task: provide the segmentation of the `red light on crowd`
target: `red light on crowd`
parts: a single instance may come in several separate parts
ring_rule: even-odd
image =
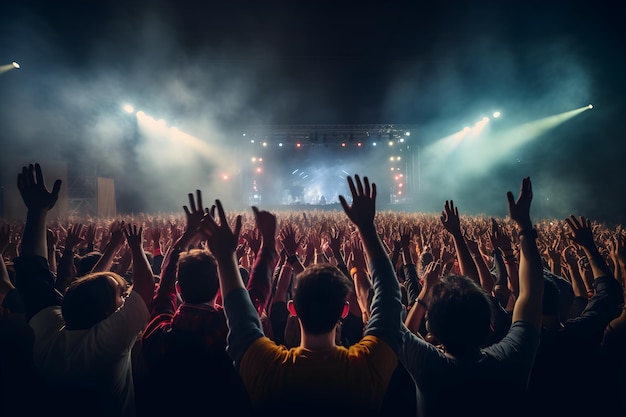
[[[361,141],[360,143],[359,141],[357,144],[358,147],[361,147],[362,145]]]
[[[342,144],[341,142],[341,147],[346,147],[346,143],[344,141]]]
[[[301,147],[301,143],[298,142],[296,145],[297,148],[300,148]]]

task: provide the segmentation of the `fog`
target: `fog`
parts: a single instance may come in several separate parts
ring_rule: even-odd
[[[0,42],[3,64],[18,61],[22,68],[0,73],[3,172],[16,172],[22,164],[37,161],[63,161],[68,163],[68,176],[101,176],[115,179],[119,211],[179,212],[189,193],[201,188],[208,200],[221,197],[232,208],[255,203],[267,204],[316,203],[323,196],[328,203],[336,202],[338,194],[346,194],[345,175],[359,173],[378,182],[383,203],[391,203],[389,159],[400,148],[371,147],[340,149],[306,142],[300,150],[271,143],[267,150],[253,148],[244,134],[251,126],[314,124],[411,124],[417,126],[403,147],[412,194],[402,201],[402,209],[440,211],[446,199],[454,199],[462,212],[506,215],[505,191],[517,191],[522,177],[529,175],[534,182],[537,216],[562,217],[572,212],[616,218],[625,206],[621,198],[611,210],[600,197],[623,185],[623,179],[611,176],[611,182],[603,181],[601,169],[623,161],[624,148],[611,125],[624,101],[607,89],[605,76],[619,72],[624,60],[592,67],[608,57],[608,51],[580,44],[580,37],[556,31],[540,39],[511,36],[511,27],[478,9],[428,25],[428,31],[401,29],[397,35],[361,27],[347,40],[312,42],[325,34],[310,29],[321,27],[283,11],[274,22],[264,22],[273,13],[231,8],[222,16],[207,17],[207,32],[201,32],[202,15],[191,19],[193,11],[182,13],[170,2],[161,2],[93,9],[87,21],[63,19],[50,3],[34,2],[46,10],[15,5],[3,14]],[[480,135],[448,147],[442,140],[487,116],[491,119]],[[527,130],[534,122],[591,104],[596,108],[541,129]],[[327,23],[330,35],[341,31],[340,17]],[[405,51],[388,49],[403,36]],[[250,158],[265,153],[265,163],[251,164]],[[288,38],[299,24],[306,29]],[[123,105],[132,104],[134,113],[124,112]],[[550,20],[550,14],[538,18],[540,23]],[[331,49],[326,57],[321,51],[325,45]],[[503,113],[497,120],[492,117],[494,110]],[[372,44],[372,52],[363,52],[366,44]],[[597,34],[595,43],[608,39]],[[263,176],[254,176],[258,164]],[[600,147],[598,139],[611,143]],[[325,16],[318,9],[312,16]],[[357,26],[351,22],[345,32]]]

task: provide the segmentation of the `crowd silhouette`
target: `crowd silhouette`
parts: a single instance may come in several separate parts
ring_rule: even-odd
[[[48,216],[64,184],[46,176],[35,162],[15,174],[26,211],[25,221],[4,222],[0,228],[0,325],[1,415],[97,416],[246,415],[262,412],[300,415],[443,416],[453,415],[538,416],[626,415],[626,231],[574,214],[565,219],[536,220],[532,215],[533,185],[529,177],[521,179],[518,192],[501,196],[508,217],[466,216],[454,201],[442,201],[442,214],[376,211],[376,184],[368,176],[347,176],[346,193],[339,197],[342,211],[267,211],[253,205],[248,212],[231,211],[216,197],[206,205],[201,190],[191,190],[179,213],[121,215],[109,219],[75,216],[57,220]]]

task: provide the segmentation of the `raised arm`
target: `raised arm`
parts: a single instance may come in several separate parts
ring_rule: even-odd
[[[35,314],[44,308],[55,305],[60,305],[62,297],[60,293],[54,289],[54,277],[49,269],[47,261],[46,226],[47,213],[56,203],[61,185],[61,180],[55,181],[52,191],[48,190],[45,184],[43,174],[39,164],[31,165],[23,168],[17,179],[17,185],[27,209],[26,223],[24,227],[19,254],[15,261],[16,279],[16,287],[20,293],[24,302],[26,316],[28,320]]]
[[[399,284],[387,253],[378,235],[374,222],[375,214],[376,187],[375,183],[370,184],[368,177],[364,177],[362,183],[359,176],[355,175],[354,180],[350,177],[346,178],[352,195],[352,205],[348,204],[344,196],[340,195],[339,200],[347,216],[357,228],[370,265],[370,269],[374,293],[370,307],[370,317],[363,335],[370,334],[379,337],[390,345],[397,352],[401,343],[401,316],[402,308]]]
[[[46,239],[46,235],[47,231],[46,224],[47,213],[56,203],[62,182],[58,180],[55,181],[52,191],[48,191],[46,187],[41,168],[39,164],[31,165],[22,168],[22,173],[18,175],[17,185],[23,200],[27,208],[27,218],[23,233],[20,250],[20,256],[36,255],[47,259],[48,253]]]
[[[154,278],[151,267],[144,250],[143,245],[143,228],[136,225],[128,225],[122,230],[127,241],[131,251],[133,264],[132,271],[133,291],[136,291],[142,298],[149,310],[153,299],[155,285]]]
[[[247,287],[250,297],[259,315],[260,316],[266,308],[268,303],[271,291],[271,281],[276,264],[278,260],[278,254],[276,251],[276,242],[277,220],[275,215],[265,210],[259,210],[255,205],[252,208],[254,214],[256,226],[259,236],[260,243],[256,255],[255,260],[250,272],[250,277]]]
[[[445,229],[452,235],[459,264],[461,273],[469,277],[480,285],[479,275],[475,264],[469,251],[461,229],[460,220],[457,207],[455,207],[454,202],[446,200],[441,217],[441,221]]]
[[[540,331],[542,318],[543,282],[543,269],[541,255],[536,243],[537,233],[533,226],[530,216],[530,207],[533,195],[532,190],[532,184],[528,176],[522,180],[520,192],[516,201],[510,190],[507,194],[509,216],[516,223],[520,244],[519,289],[519,294],[513,310],[512,322],[525,321]]]
[[[112,223],[110,227],[111,231],[110,239],[105,248],[100,258],[92,269],[92,272],[105,272],[110,271],[116,254],[123,245],[125,241],[123,230],[124,221],[117,221]]]

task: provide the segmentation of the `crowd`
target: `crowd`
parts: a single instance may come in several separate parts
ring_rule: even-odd
[[[101,416],[148,416],[227,413],[241,416],[260,412],[302,415],[402,415],[435,416],[459,415],[626,415],[626,231],[619,226],[613,229],[577,214],[561,220],[532,220],[533,187],[530,178],[523,178],[518,193],[501,196],[509,214],[505,219],[463,215],[453,200],[443,202],[441,215],[376,210],[376,185],[366,177],[347,177],[346,195],[339,198],[343,211],[269,212],[253,206],[249,212],[231,212],[217,199],[205,204],[201,191],[190,193],[179,214],[137,214],[108,219],[84,217],[50,219],[47,212],[55,205],[62,183],[45,177],[39,164],[32,164],[16,174],[27,215],[24,222],[4,222],[0,228],[0,330],[0,415]]]

